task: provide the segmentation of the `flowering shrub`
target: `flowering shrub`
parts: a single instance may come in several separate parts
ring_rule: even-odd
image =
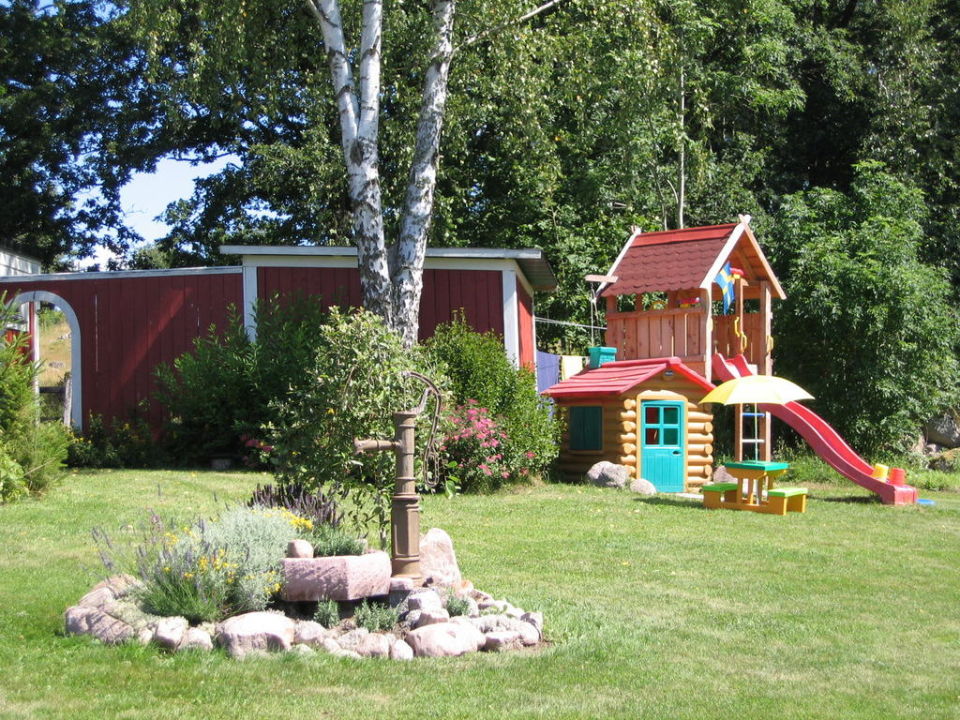
[[[241,507],[229,508],[216,520],[201,520],[185,527],[171,528],[154,514],[131,559],[116,561],[111,541],[103,531],[95,531],[94,536],[101,548],[101,556],[109,571],[132,570],[140,579],[139,601],[145,611],[160,615],[180,615],[195,623],[222,619],[240,613],[264,609],[280,588],[280,567],[289,540],[313,532],[312,521],[283,508]]]
[[[471,399],[448,414],[447,419],[449,428],[442,449],[449,479],[454,479],[464,492],[493,490],[508,482],[515,482],[529,475],[529,459],[523,454],[519,461],[505,452],[510,443],[504,428],[490,415],[489,411]],[[521,459],[528,459],[526,464]]]

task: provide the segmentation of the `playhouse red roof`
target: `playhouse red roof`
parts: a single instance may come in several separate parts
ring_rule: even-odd
[[[671,370],[704,389],[706,393],[715,387],[702,376],[682,363],[678,357],[662,358],[609,362],[596,369],[587,369],[545,390],[542,394],[558,399],[586,399],[596,397],[615,397],[625,393],[640,384],[666,370]]]
[[[743,216],[740,222],[675,230],[645,233],[635,232],[626,243],[608,274],[617,278],[615,282],[602,287],[599,295],[606,297],[646,293],[710,288],[719,270],[728,261],[744,270],[747,280],[768,280],[775,295],[782,299],[784,294],[749,227],[749,216]]]
[[[677,230],[635,234],[609,274],[617,276],[619,280],[603,289],[601,296],[629,295],[647,292],[682,290],[702,287],[708,273],[727,244],[729,238],[738,225],[731,223],[727,224]]]

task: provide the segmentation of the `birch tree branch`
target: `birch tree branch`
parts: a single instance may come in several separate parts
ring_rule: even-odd
[[[381,86],[382,5],[382,0],[363,0],[363,17],[361,41],[360,74],[360,113],[358,127],[358,135],[366,141],[376,141],[378,135],[379,115],[379,101]]]
[[[433,0],[432,4],[436,34],[433,52],[425,77],[413,159],[409,175],[401,223],[400,236],[395,250],[392,276],[394,298],[393,302],[394,316],[407,344],[411,345],[416,342],[418,329],[418,311],[422,286],[422,269],[431,217],[433,211],[441,133],[448,91],[449,69],[453,54],[452,40],[455,4],[454,0]]]
[[[337,0],[318,0],[319,6],[315,0],[305,0],[307,6],[320,26],[328,58],[332,82],[340,117],[342,143],[345,153],[356,138],[358,131],[358,104],[352,70],[347,54],[344,38],[342,20]]]
[[[455,48],[453,52],[455,53],[507,28],[520,24],[536,16],[565,1],[566,0],[551,0],[538,7],[517,18],[512,19],[493,27],[487,29],[467,39]]]

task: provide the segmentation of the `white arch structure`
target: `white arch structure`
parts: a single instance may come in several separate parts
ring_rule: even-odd
[[[71,426],[78,430],[82,428],[83,415],[82,380],[81,333],[79,322],[76,313],[67,301],[61,297],[48,291],[38,290],[23,292],[14,297],[10,304],[14,307],[19,307],[27,303],[45,302],[57,306],[63,313],[70,329],[71,337],[71,363],[72,393]]]

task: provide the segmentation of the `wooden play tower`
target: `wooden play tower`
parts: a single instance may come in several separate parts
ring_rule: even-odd
[[[633,232],[597,292],[606,301],[606,345],[617,349],[617,360],[635,360],[678,357],[683,364],[710,380],[713,354],[719,353],[728,358],[742,353],[758,374],[772,374],[772,300],[786,297],[749,226],[749,216],[741,216],[738,223],[647,233]],[[756,412],[756,408],[738,406],[735,427],[736,458],[770,460],[770,415]],[[734,296],[725,313],[723,284],[729,278]]]

